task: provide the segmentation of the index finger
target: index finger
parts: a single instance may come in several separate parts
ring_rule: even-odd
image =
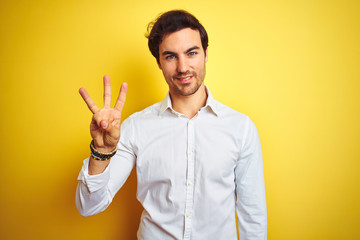
[[[84,88],[80,88],[79,91],[80,94],[90,110],[93,114],[97,113],[99,110],[99,108],[97,107],[95,103],[91,98],[87,92]]]
[[[127,83],[124,82],[121,86],[120,92],[116,103],[114,108],[120,111],[121,112],[125,103],[127,90],[128,86]]]

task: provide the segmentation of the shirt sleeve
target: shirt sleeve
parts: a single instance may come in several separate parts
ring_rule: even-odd
[[[126,119],[121,126],[121,134],[117,152],[111,159],[109,164],[103,173],[96,175],[89,175],[88,170],[89,158],[85,159],[81,170],[78,176],[78,182],[75,201],[77,208],[82,216],[91,216],[103,211],[108,207],[116,193],[124,184],[131,172],[135,164],[136,156],[133,150],[132,139],[132,123],[130,119]]]
[[[256,128],[253,122],[248,118],[243,138],[241,152],[235,168],[236,188],[236,208],[238,219],[240,239],[245,240],[267,240],[267,215],[264,178],[263,169],[262,153],[259,136]]]

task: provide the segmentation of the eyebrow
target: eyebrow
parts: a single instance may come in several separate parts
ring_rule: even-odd
[[[183,53],[186,53],[191,52],[191,51],[200,49],[200,47],[196,46],[194,46],[188,49]],[[166,55],[177,55],[177,53],[170,51],[164,51],[161,55],[165,56]]]

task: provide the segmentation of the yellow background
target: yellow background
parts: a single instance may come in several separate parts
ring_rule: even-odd
[[[89,125],[91,114],[78,93],[79,87],[85,87],[98,105],[102,105],[102,76],[107,73],[112,79],[114,95],[117,95],[121,82],[126,80],[130,86],[123,117],[163,99],[168,88],[147,47],[147,40],[144,36],[147,24],[161,12],[177,8],[186,9],[198,17],[208,31],[210,41],[206,82],[216,99],[251,117],[256,124],[262,140],[268,210],[268,240],[360,239],[360,150],[359,146],[360,128],[360,1],[290,1],[286,0],[270,1],[196,1],[192,0],[176,1],[165,0],[157,1],[87,1],[3,0],[0,4],[1,37],[0,42],[1,115],[0,126],[0,239],[135,239],[142,206],[136,201],[136,177],[134,172],[106,211],[93,217],[83,218],[77,212],[74,201],[76,179],[84,158],[89,154]]]

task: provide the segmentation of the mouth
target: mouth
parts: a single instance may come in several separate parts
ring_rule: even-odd
[[[175,77],[174,79],[179,82],[182,83],[187,83],[191,81],[193,77],[194,76],[185,76],[183,77]]]

